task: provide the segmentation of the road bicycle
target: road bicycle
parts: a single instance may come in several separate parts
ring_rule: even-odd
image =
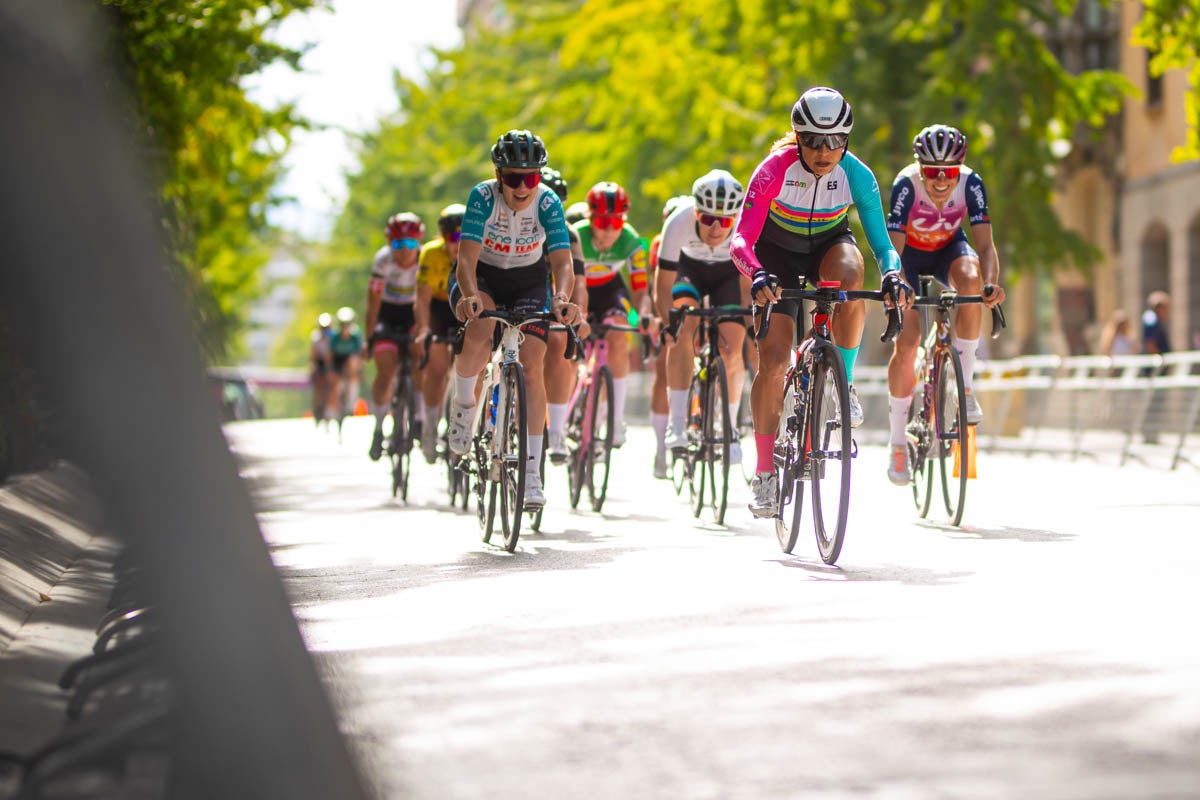
[[[744,318],[753,314],[753,309],[734,307],[708,308],[683,307],[671,309],[667,328],[674,337],[685,317],[694,316],[700,319],[694,346],[695,364],[688,389],[686,431],[688,443],[686,449],[673,451],[671,471],[677,494],[685,482],[689,487],[690,504],[694,517],[699,518],[705,507],[710,507],[716,524],[723,524],[727,508],[730,465],[730,450],[735,429],[729,408],[728,385],[724,361],[720,354],[720,324],[724,322],[744,323]]]
[[[920,517],[926,518],[932,505],[934,477],[938,476],[942,489],[941,496],[950,525],[959,526],[963,515],[968,477],[968,426],[966,411],[966,395],[959,354],[952,344],[950,312],[958,305],[983,302],[983,295],[958,295],[954,290],[943,290],[939,296],[930,296],[934,280],[929,276],[921,276],[921,296],[914,300],[914,307],[919,305],[926,333],[923,341],[918,348],[915,367],[916,381],[905,430],[911,468],[913,498]],[[992,339],[997,337],[1006,324],[1001,306],[992,307]],[[930,308],[934,309],[934,321],[930,324]]]
[[[785,289],[779,291],[780,300],[797,300],[796,340],[783,387],[783,402],[774,454],[780,492],[775,520],[777,539],[783,552],[792,554],[799,532],[805,483],[810,483],[813,526],[820,556],[826,564],[835,564],[843,546],[847,522],[852,464],[857,452],[850,423],[849,387],[843,358],[831,339],[831,324],[835,307],[842,302],[858,299],[885,300],[883,291],[841,290],[839,281],[819,281],[815,288]],[[760,318],[754,336],[762,341],[770,326],[773,303],[755,309]],[[888,326],[880,341],[893,340],[902,327],[898,309],[888,309]],[[806,336],[800,336],[803,301],[812,301],[811,325]]]
[[[489,542],[493,533],[498,495],[505,550],[513,553],[518,542],[523,513],[534,514],[538,509],[525,507],[524,498],[527,453],[526,386],[518,352],[524,335],[520,326],[538,322],[554,322],[558,319],[550,312],[515,314],[498,310],[484,310],[478,317],[496,320],[502,331],[485,370],[473,417],[473,435],[470,449],[459,461],[459,468],[467,472],[473,484],[482,541]]]
[[[392,485],[392,495],[406,502],[411,470],[411,457],[416,435],[416,396],[414,391],[412,357],[409,346],[414,339],[406,334],[392,339],[397,342],[398,350],[397,372],[392,384],[391,410],[392,426],[387,442],[386,451],[391,463]],[[339,430],[342,423],[339,418]]]
[[[613,376],[607,360],[608,356],[607,332],[639,332],[638,328],[627,325],[600,322],[592,324],[590,333],[577,352],[582,361],[576,383],[570,398],[566,429],[568,485],[571,509],[577,508],[585,487],[592,511],[600,513],[606,498],[614,434]]]

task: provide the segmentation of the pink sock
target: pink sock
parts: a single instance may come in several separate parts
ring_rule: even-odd
[[[756,472],[774,472],[774,461],[773,450],[776,437],[774,434],[761,434],[755,433],[755,439],[757,451],[757,461]]]

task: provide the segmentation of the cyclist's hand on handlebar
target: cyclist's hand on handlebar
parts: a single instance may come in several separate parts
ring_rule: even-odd
[[[778,278],[770,274],[764,269],[760,268],[754,272],[751,284],[751,297],[754,304],[759,305],[765,305],[769,302],[776,302],[780,299]]]
[[[581,318],[576,327],[577,334],[580,339],[585,339],[589,337],[591,333],[591,327],[586,318]]]
[[[556,295],[551,298],[550,308],[560,323],[568,325],[574,325],[579,322],[581,315],[579,306],[571,302],[562,295]]]
[[[459,318],[468,321],[476,319],[485,307],[478,296],[473,295],[471,296],[464,296],[460,298],[456,306],[456,312]]]
[[[999,284],[985,284],[982,292],[983,304],[989,308],[993,308],[1003,302],[1006,297],[1006,292]]]
[[[899,271],[891,271],[884,275],[881,284],[881,289],[884,295],[884,303],[886,308],[892,308],[896,306],[895,300],[899,300],[899,306],[903,311],[912,307],[914,299],[914,291],[903,278]]]

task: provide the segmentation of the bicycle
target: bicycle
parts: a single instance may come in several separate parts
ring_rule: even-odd
[[[784,289],[779,292],[780,300],[799,300],[795,331],[801,331],[800,318],[804,300],[813,301],[811,329],[793,347],[792,365],[787,371],[783,388],[783,403],[774,455],[779,487],[779,503],[775,516],[776,536],[783,552],[791,554],[798,538],[805,482],[812,484],[811,497],[814,532],[822,561],[834,565],[843,546],[847,522],[852,463],[858,452],[850,427],[849,385],[842,357],[831,339],[831,322],[836,304],[857,299],[885,300],[883,291],[842,290],[838,281],[818,281],[816,288]],[[888,326],[880,341],[893,340],[902,327],[898,309],[887,309]],[[762,341],[769,328],[773,303],[755,311],[762,316],[754,337]],[[791,505],[790,521],[786,516]]]
[[[744,317],[753,315],[753,310],[746,308],[710,308],[682,307],[671,309],[668,327],[673,338],[686,316],[694,316],[703,320],[697,331],[696,358],[687,397],[687,431],[688,445],[686,450],[673,452],[672,474],[677,493],[681,492],[683,483],[688,483],[690,504],[694,517],[699,518],[705,507],[706,488],[715,523],[721,526],[727,509],[730,462],[730,449],[735,428],[730,416],[727,377],[719,347],[720,335],[719,327],[722,322],[744,323]]]
[[[577,508],[585,487],[592,511],[600,513],[606,498],[614,432],[613,377],[607,362],[606,334],[611,331],[640,332],[637,327],[599,322],[592,325],[590,334],[574,355],[579,355],[583,362],[568,404],[569,409],[566,427],[568,482],[571,509]]]
[[[951,525],[959,526],[964,512],[967,481],[968,431],[965,390],[959,355],[951,342],[950,311],[958,305],[983,302],[983,295],[959,295],[952,290],[945,290],[938,296],[930,296],[933,283],[931,276],[921,276],[921,296],[914,300],[914,306],[920,306],[926,335],[918,349],[915,372],[917,378],[905,430],[912,473],[913,498],[920,517],[926,518],[931,508],[935,470],[940,479],[943,502]],[[997,306],[992,308],[992,339],[997,338],[1006,324],[1002,309]],[[928,310],[933,307],[936,319],[930,324]],[[954,474],[955,453],[959,463],[958,475]]]
[[[515,550],[519,537],[522,513],[535,513],[538,509],[526,509],[524,504],[525,470],[527,455],[526,387],[522,365],[519,361],[519,350],[523,335],[519,327],[532,322],[556,322],[557,318],[549,311],[516,315],[503,311],[484,310],[478,318],[496,319],[502,330],[489,362],[484,368],[483,379],[473,418],[474,432],[470,449],[459,459],[459,467],[473,476],[482,542],[489,543],[494,530],[497,493],[499,497],[505,549],[511,553]]]

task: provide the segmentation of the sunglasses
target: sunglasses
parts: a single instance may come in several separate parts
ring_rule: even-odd
[[[620,230],[625,225],[625,220],[622,216],[616,215],[595,215],[590,218],[591,225],[601,230],[608,229],[613,229]]]
[[[955,165],[953,166],[944,166],[940,165],[934,166],[921,165],[921,171],[925,180],[937,180],[941,178],[952,180],[958,179],[960,172],[960,167]]]
[[[541,177],[539,172],[521,173],[509,173],[500,173],[500,179],[504,184],[513,189],[519,189],[522,185],[530,189],[535,188],[539,184]]]
[[[711,226],[718,223],[722,229],[729,229],[732,225],[735,218],[728,216],[723,216],[701,213],[699,216],[699,220],[702,225]]]
[[[803,147],[814,150],[820,149],[822,146],[831,151],[839,150],[845,147],[848,141],[848,134],[817,134],[810,133],[799,136],[799,142]]]
[[[444,236],[445,240],[452,243],[460,241],[461,237],[461,231],[455,231]]]
[[[401,239],[394,239],[390,241],[390,246],[392,250],[407,250],[419,248],[420,244],[418,240],[414,238],[405,238]]]

